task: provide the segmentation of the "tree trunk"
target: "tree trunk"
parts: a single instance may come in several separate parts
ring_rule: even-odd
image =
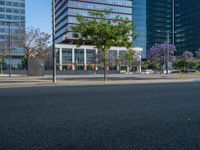
[[[1,66],[0,70],[0,74],[3,74],[3,63],[1,61],[1,65],[0,68]]]
[[[104,60],[104,81],[107,81],[107,65],[105,57]]]
[[[28,70],[29,66],[28,68],[29,62],[29,56],[27,56],[26,60],[27,58],[26,63],[26,67],[27,77],[28,75]]]
[[[107,52],[104,48],[103,53],[104,51],[104,81],[107,81],[107,56],[106,52]]]

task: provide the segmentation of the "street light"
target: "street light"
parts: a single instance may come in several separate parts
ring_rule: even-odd
[[[56,83],[56,60],[55,45],[55,0],[52,0],[52,44],[53,58],[53,83]]]
[[[9,31],[8,35],[9,33],[8,37],[9,36],[8,40],[8,44],[9,58],[9,77],[11,77],[11,24],[16,23],[26,22],[24,20],[14,21],[4,21],[0,20],[1,24],[2,23],[8,24],[9,29],[8,33]]]

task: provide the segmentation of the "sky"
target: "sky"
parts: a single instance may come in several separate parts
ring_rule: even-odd
[[[43,32],[46,32],[50,34],[51,34],[51,0],[25,0],[26,2],[26,26],[28,27],[41,28],[39,29]]]

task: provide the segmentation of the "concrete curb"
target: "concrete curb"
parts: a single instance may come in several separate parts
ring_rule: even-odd
[[[142,84],[161,84],[174,83],[178,83],[195,82],[200,82],[200,80],[194,79],[160,79],[158,80],[127,80],[109,81],[106,82],[102,81],[90,81],[86,80],[78,81],[64,81],[60,80],[56,83],[52,83],[52,82],[48,80],[40,81],[42,80],[25,81],[21,82],[21,80],[19,81],[12,81],[12,83],[1,83],[0,81],[0,89],[3,88],[17,88],[34,87],[54,87],[71,86],[89,86],[114,85],[121,85]],[[21,83],[18,83],[19,82]]]

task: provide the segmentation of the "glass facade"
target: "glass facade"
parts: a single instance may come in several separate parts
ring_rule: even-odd
[[[177,47],[177,53],[180,54],[185,51],[190,51],[194,52],[200,48],[200,1],[198,0],[187,1],[185,0],[175,0],[175,24],[176,34],[175,43]]]
[[[11,27],[11,33],[14,37],[14,34],[18,32],[18,30],[22,28],[22,29],[25,28],[25,23],[19,21],[24,21],[25,19],[25,0],[0,0],[0,39],[1,43],[3,41],[4,43],[7,38],[8,34],[9,24],[5,22],[12,22],[14,23],[10,23]]]
[[[177,49],[176,55],[180,55],[185,51],[190,51],[195,52],[200,46],[200,41],[199,43],[200,35],[200,1],[198,0],[189,1],[183,0],[147,0],[147,49],[148,49],[153,45],[156,43],[162,43],[166,41],[167,41],[167,32],[169,32],[170,38],[170,42],[175,44]]]
[[[70,31],[70,27],[77,24],[76,15],[80,14],[88,18],[88,11],[102,11],[106,9],[112,9],[111,19],[119,15],[120,16],[134,21],[136,25],[136,33],[140,35],[137,40],[134,42],[134,46],[141,47],[143,48],[142,56],[143,58],[147,57],[149,49],[156,43],[162,43],[167,41],[167,31],[169,34],[170,42],[175,44],[177,48],[177,54],[181,54],[185,50],[194,51],[200,48],[200,41],[199,43],[200,35],[200,1],[198,0],[189,1],[181,0],[83,0],[79,1],[75,0],[56,0],[56,43],[64,43],[69,42],[73,39],[72,36],[72,32]]]
[[[146,24],[146,0],[134,0],[133,3],[134,8],[133,11],[133,19],[136,26],[136,27],[135,31],[139,36],[134,43],[134,46],[143,48],[142,55],[143,58],[147,57],[146,56],[146,48],[147,40],[146,33],[147,35]]]
[[[125,18],[127,18],[131,21],[132,21],[133,15],[133,1],[131,0],[83,0],[79,1],[75,0],[67,0],[69,1],[63,0],[56,0],[56,43],[66,43],[71,41],[69,40],[73,40],[71,29],[71,26],[78,24],[77,19],[77,15],[79,14],[84,16],[85,17],[89,17],[88,11],[103,11],[106,9],[112,9],[110,19],[112,19],[118,16]]]
[[[13,68],[18,68],[18,67],[21,62],[21,60],[24,56],[24,52],[22,49],[18,48],[16,50],[17,44],[17,40],[15,40],[18,35],[20,30],[20,34],[24,34],[25,32],[25,0],[0,0],[0,45],[8,46],[9,45],[4,43],[8,43],[9,35],[9,25],[10,27],[11,45],[12,50],[11,53],[12,57],[11,64]],[[8,64],[8,60],[5,60],[5,63]]]
[[[147,48],[149,51],[149,48],[153,46],[156,43],[162,43],[167,41],[167,32],[171,33],[170,34],[170,38],[171,44],[173,41],[173,30],[174,26],[173,17],[173,9],[172,4],[173,6],[173,0],[147,0]]]

